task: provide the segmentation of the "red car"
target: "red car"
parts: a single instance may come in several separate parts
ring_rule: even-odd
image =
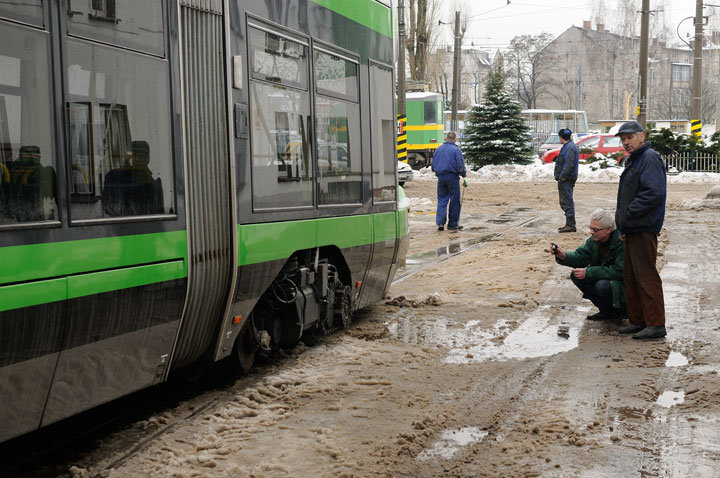
[[[595,153],[580,153],[579,161],[584,161],[596,153],[600,153],[608,156],[618,151],[624,151],[619,137],[609,134],[599,134],[595,135],[589,135],[581,138],[576,144],[579,149],[591,147]],[[545,153],[542,158],[542,163],[551,163],[555,161],[561,149],[554,149]]]

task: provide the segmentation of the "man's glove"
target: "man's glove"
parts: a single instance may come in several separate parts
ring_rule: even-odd
[[[463,178],[463,187],[467,187],[468,183],[466,178]]]

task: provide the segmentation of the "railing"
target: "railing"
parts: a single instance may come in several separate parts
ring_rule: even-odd
[[[685,152],[668,155],[663,155],[662,158],[666,165],[666,169],[671,173],[677,173],[686,171],[701,172],[720,172],[720,161],[718,155],[706,153],[690,152]]]

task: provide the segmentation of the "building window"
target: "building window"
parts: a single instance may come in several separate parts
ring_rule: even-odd
[[[683,64],[673,63],[671,73],[673,82],[689,82],[691,73],[691,65],[687,64]]]

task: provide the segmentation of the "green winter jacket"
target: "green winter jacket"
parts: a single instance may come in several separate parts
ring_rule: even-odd
[[[614,230],[609,239],[610,246],[603,260],[600,260],[600,250],[599,243],[590,238],[573,252],[566,252],[565,260],[555,259],[559,264],[575,268],[586,268],[586,279],[592,281],[609,280],[612,291],[614,308],[625,308],[626,299],[623,278],[624,242],[620,240],[619,230]]]

